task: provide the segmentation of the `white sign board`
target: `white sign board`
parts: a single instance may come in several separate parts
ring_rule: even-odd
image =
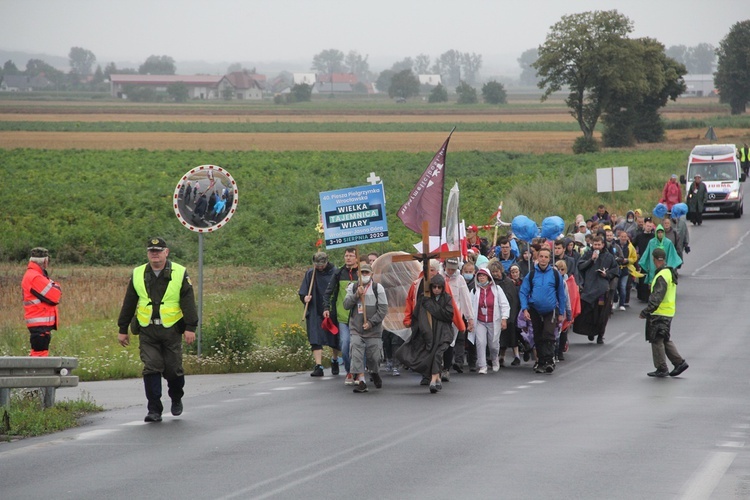
[[[597,192],[627,191],[629,188],[629,178],[628,167],[611,167],[609,168],[601,168],[596,170],[597,178]]]

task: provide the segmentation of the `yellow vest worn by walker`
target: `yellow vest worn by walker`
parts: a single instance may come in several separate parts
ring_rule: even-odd
[[[663,277],[667,284],[667,290],[663,299],[659,306],[652,314],[656,316],[674,317],[676,308],[676,289],[677,285],[673,282],[671,270],[665,266],[656,274],[651,284],[651,290],[652,292],[657,279],[659,276]]]
[[[161,325],[168,328],[172,326],[180,320],[183,316],[180,304],[180,293],[181,287],[186,271],[185,267],[175,263],[171,263],[171,279],[164,294],[159,310],[159,320]],[[137,306],[136,315],[139,323],[143,328],[152,323],[153,306],[146,290],[144,277],[147,264],[134,268],[133,275],[133,284],[139,298]]]

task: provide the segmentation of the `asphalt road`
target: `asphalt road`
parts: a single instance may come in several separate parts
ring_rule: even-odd
[[[748,309],[750,302],[750,255],[745,244],[750,234],[750,216],[742,219],[708,218],[701,227],[690,228],[692,252],[680,274],[677,315],[673,323],[673,339],[691,367],[679,378],[655,379],[645,376],[653,367],[636,300],[629,311],[615,313],[602,346],[572,334],[570,351],[553,375],[534,375],[529,364],[484,376],[473,374],[455,375],[440,394],[432,395],[418,384],[419,376],[384,377],[384,388],[354,395],[341,376],[312,379],[306,374],[257,374],[188,378],[184,415],[156,424],[143,424],[145,408],[139,380],[85,384],[92,397],[113,409],[91,418],[86,426],[48,436],[0,444],[0,498],[114,499],[153,498],[470,498],[651,499],[750,498],[750,454],[745,447],[750,429],[750,407],[747,403],[750,345]]]

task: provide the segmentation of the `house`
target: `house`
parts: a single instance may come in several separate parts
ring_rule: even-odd
[[[226,91],[231,89],[235,98],[239,100],[262,100],[263,85],[261,81],[265,82],[265,75],[257,75],[248,73],[244,71],[240,71],[227,74],[219,83],[219,95],[224,96]]]
[[[687,89],[682,95],[683,97],[694,96],[692,97],[712,96],[717,94],[714,82],[714,76],[711,74],[686,74],[683,78],[686,85]]]
[[[110,78],[111,96],[121,98],[126,98],[126,86],[130,85],[152,87],[158,92],[166,92],[169,85],[176,83],[183,83],[188,87],[189,98],[194,99],[218,99],[222,97],[219,91],[219,83],[226,77],[222,76],[202,75],[134,75],[112,74]]]
[[[420,85],[436,86],[442,84],[441,76],[438,74],[419,74],[418,77]]]
[[[315,73],[293,73],[293,78],[292,85],[297,85],[306,84],[311,86],[315,85],[317,79]]]
[[[349,73],[331,73],[329,74],[318,74],[316,79],[315,90],[320,93],[351,93],[354,91],[354,87],[358,82],[356,75]]]
[[[30,91],[50,89],[54,86],[52,82],[45,77],[42,72],[38,75],[33,77],[29,77],[25,75],[5,75],[2,82],[0,85],[0,91],[19,92],[30,92]]]

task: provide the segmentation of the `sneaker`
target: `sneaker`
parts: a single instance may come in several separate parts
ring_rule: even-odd
[[[324,372],[323,367],[322,365],[316,365],[313,370],[310,374],[311,377],[322,377],[324,376]]]
[[[355,382],[351,373],[348,373],[346,376],[345,381],[345,385],[352,386],[350,385],[355,385]]]
[[[453,370],[460,374],[464,373],[463,368],[460,364],[456,363],[455,362],[452,366]]]
[[[497,360],[493,360],[492,367],[493,372],[498,372],[500,368],[501,365],[499,361]]]
[[[336,359],[332,359],[331,362],[331,374],[334,375],[339,375],[340,372],[338,360]]]
[[[393,364],[392,360],[388,360],[386,363],[385,370],[387,372],[392,372],[393,368]]]
[[[553,363],[548,363],[545,367],[545,373],[546,373],[550,374],[554,372],[555,368],[555,364]]]
[[[528,362],[530,359],[531,355],[529,351],[525,351],[523,354],[523,358],[524,362]]]
[[[472,372],[476,372],[477,370],[476,365],[469,365],[469,371]]]
[[[370,374],[372,382],[374,383],[375,387],[379,389],[382,388],[382,379],[379,374],[380,373],[374,372]]]
[[[431,379],[428,377],[423,377],[420,382],[420,385],[425,386],[430,385]]]
[[[144,419],[145,422],[160,422],[162,421],[162,417],[160,413],[154,412],[148,412],[147,416]]]
[[[659,370],[657,370],[652,372],[648,372],[647,375],[651,377],[663,378],[668,376],[669,372],[665,370],[663,371]]]
[[[450,380],[450,374],[448,370],[445,370],[441,372],[441,381],[445,382],[449,382]]]
[[[674,377],[678,376],[686,370],[687,370],[689,366],[687,362],[684,359],[683,362],[679,365],[674,368],[669,374],[669,376]]]
[[[596,341],[596,343],[600,345],[605,343],[604,342],[603,337],[598,337]]]
[[[513,361],[511,362],[511,366],[519,366],[521,362],[521,361],[519,357],[515,357]]]
[[[392,371],[391,370],[391,375],[395,377],[396,376],[400,376],[400,372],[397,366],[395,365],[394,364]]]
[[[619,308],[620,311],[626,311],[626,309],[624,305],[621,305]]]
[[[356,393],[363,393],[368,392],[368,389],[366,384],[364,380],[359,380],[355,382],[353,382],[354,387],[353,392]]]
[[[534,366],[534,372],[538,374],[545,373],[545,370],[543,366],[540,366],[537,362]]]
[[[441,391],[443,387],[442,388],[442,384],[440,380],[438,380],[435,384],[439,392],[440,391]]]
[[[478,374],[482,375],[486,375],[488,371],[487,368],[488,367],[482,367],[478,369]]]
[[[174,416],[178,416],[182,414],[183,410],[183,405],[181,401],[182,400],[173,400],[171,406],[171,414]]]
[[[430,393],[434,394],[438,392],[439,390],[436,384],[434,383],[430,383],[429,385],[429,389]]]

